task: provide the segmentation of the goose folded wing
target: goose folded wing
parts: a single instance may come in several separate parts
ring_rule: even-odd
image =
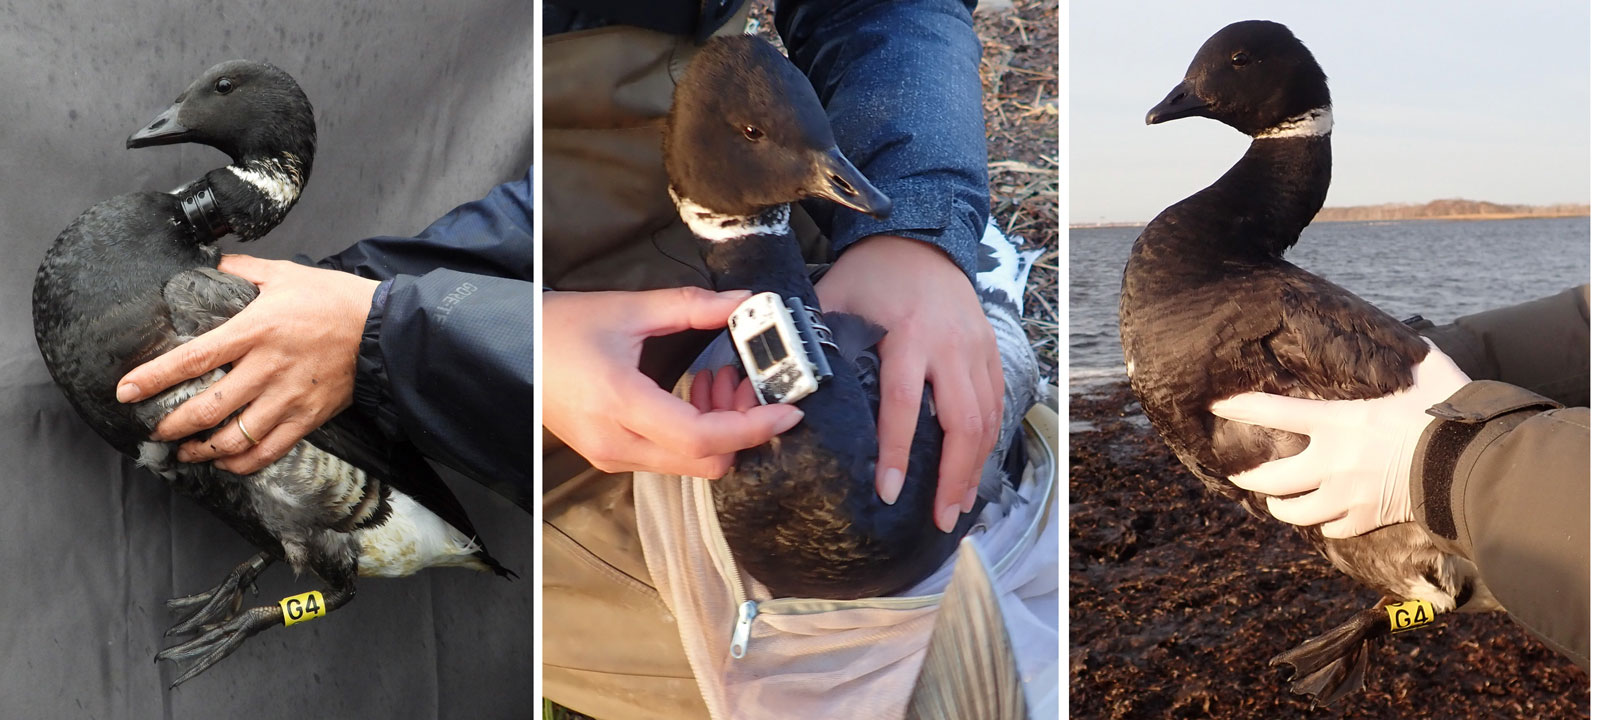
[[[1286,274],[1282,300],[1282,323],[1266,340],[1267,349],[1282,367],[1296,377],[1302,386],[1314,388],[1325,399],[1356,399],[1376,397],[1403,389],[1412,383],[1412,368],[1424,358],[1428,348],[1418,335],[1397,320],[1345,290],[1304,271]]]
[[[319,449],[338,457],[406,494],[470,537],[476,537],[476,531],[459,501],[412,443],[390,440],[375,423],[357,411],[346,410],[310,433],[305,439]],[[241,311],[258,293],[256,286],[248,280],[207,267],[185,271],[173,277],[163,290],[174,329],[182,335],[191,337],[213,329]]]
[[[246,279],[210,267],[200,267],[178,273],[167,282],[162,290],[173,329],[187,339],[210,331],[241,311],[258,295],[258,288]]]

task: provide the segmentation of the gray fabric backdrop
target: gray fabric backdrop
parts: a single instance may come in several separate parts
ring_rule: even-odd
[[[434,570],[403,580],[364,580],[352,605],[314,623],[266,630],[208,673],[169,693],[172,668],[151,663],[172,620],[161,603],[168,597],[209,588],[254,550],[232,531],[102,445],[72,412],[50,381],[34,344],[29,307],[34,271],[52,239],[83,210],[101,199],[137,189],[170,189],[226,162],[224,155],[198,145],[125,151],[124,138],[165,108],[196,75],[217,61],[241,56],[267,60],[296,75],[317,111],[319,151],[306,193],[283,227],[246,250],[265,257],[320,256],[374,234],[411,235],[453,207],[525,172],[532,159],[532,4],[529,0],[393,1],[348,8],[314,3],[18,1],[5,2],[0,30],[0,472],[0,717],[506,718],[532,716],[532,535],[529,515],[466,480],[451,480],[495,555],[524,578],[511,582],[462,570]],[[261,582],[261,602],[317,587],[276,565]]]

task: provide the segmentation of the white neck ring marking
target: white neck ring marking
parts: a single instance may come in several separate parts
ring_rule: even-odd
[[[298,160],[285,152],[285,160],[248,161],[244,166],[231,165],[227,168],[243,181],[255,187],[276,206],[281,209],[293,204],[297,198],[303,182],[299,170]]]
[[[697,237],[710,242],[724,242],[741,237],[760,235],[782,235],[788,233],[790,215],[789,204],[781,205],[757,215],[746,216],[720,214],[679,195],[670,187],[669,193],[678,208],[680,217],[685,224]]]
[[[1332,132],[1333,122],[1331,108],[1325,106],[1289,119],[1256,135],[1256,139],[1264,139],[1325,136]]]

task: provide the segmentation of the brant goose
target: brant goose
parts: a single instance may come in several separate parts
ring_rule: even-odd
[[[1227,477],[1305,448],[1305,436],[1225,420],[1210,414],[1210,403],[1250,390],[1305,398],[1354,399],[1377,397],[1406,388],[1429,347],[1414,331],[1349,292],[1282,259],[1323,204],[1331,174],[1331,109],[1326,76],[1305,46],[1282,24],[1249,20],[1224,27],[1201,46],[1181,83],[1147,114],[1148,124],[1195,116],[1216,119],[1254,138],[1244,156],[1215,183],[1163,211],[1141,232],[1125,268],[1120,309],[1121,336],[1131,385],[1150,421],[1186,467],[1212,489],[1267,518],[1265,496],[1234,486]],[[1425,599],[1439,611],[1499,609],[1470,561],[1440,552],[1416,523],[1402,523],[1347,539],[1326,539],[1318,527],[1298,528],[1303,536],[1340,571],[1388,595],[1378,607],[1362,611],[1338,627],[1272,660],[1295,668],[1294,689],[1326,704],[1363,686],[1368,640],[1382,634],[1388,621],[1382,606],[1398,599]]]
[[[231,232],[242,242],[262,237],[287,215],[311,171],[316,137],[311,105],[289,74],[264,63],[236,60],[210,67],[162,114],[126,141],[129,148],[191,142],[214,146],[233,161],[170,193],[137,191],[93,205],[60,234],[39,268],[32,297],[36,340],[52,377],[80,416],[113,447],[167,480],[172,488],[210,510],[261,550],[210,591],[168,601],[169,610],[190,613],[166,634],[199,634],[158,654],[157,658],[187,664],[172,686],[188,681],[234,651],[249,637],[270,626],[319,616],[351,601],[358,576],[404,576],[430,566],[455,565],[510,575],[485,549],[461,505],[412,445],[392,443],[354,412],[342,413],[297,444],[285,457],[256,473],[237,476],[206,463],[192,464],[176,460],[177,443],[148,440],[158,421],[183,401],[203,392],[226,371],[219,369],[135,405],[115,400],[116,381],[129,370],[219,325],[245,307],[258,293],[251,282],[218,271],[217,240]],[[274,560],[317,575],[328,589],[240,611],[243,590]]]
[[[838,151],[828,119],[809,82],[779,51],[757,37],[737,36],[710,40],[695,57],[677,87],[664,138],[664,158],[672,194],[684,222],[697,236],[716,290],[747,289],[798,301],[797,324],[814,326],[823,341],[816,344],[833,375],[796,404],[806,413],[797,426],[765,444],[739,453],[732,471],[710,485],[722,531],[738,565],[778,596],[844,599],[888,595],[907,588],[936,570],[955,550],[987,502],[1010,497],[1023,460],[1021,418],[1032,402],[1038,378],[1034,357],[1006,358],[1007,389],[1000,443],[987,464],[979,502],[959,519],[953,533],[940,532],[932,520],[942,433],[926,386],[901,497],[892,506],[879,498],[874,483],[878,447],[876,421],[880,393],[875,345],[885,331],[856,315],[818,312],[819,302],[789,221],[790,203],[809,197],[825,198],[876,217],[888,216],[892,204]],[[1007,258],[1015,269],[1019,253],[995,232],[1004,249],[989,249],[995,264],[988,300],[1021,298],[1001,279]]]

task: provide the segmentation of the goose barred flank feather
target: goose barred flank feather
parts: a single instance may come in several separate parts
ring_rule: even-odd
[[[1027,708],[1020,674],[988,568],[971,540],[963,540],[958,551],[954,575],[944,594],[921,671],[917,677],[907,710],[907,720],[1027,720]]]

